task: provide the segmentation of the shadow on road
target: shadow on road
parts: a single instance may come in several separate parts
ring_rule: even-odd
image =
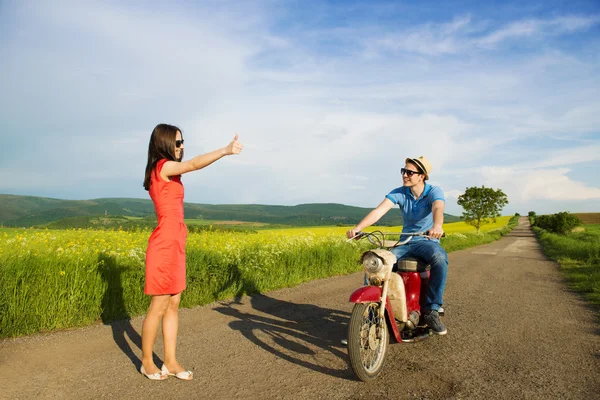
[[[98,269],[102,278],[106,283],[107,287],[102,300],[101,311],[101,319],[104,324],[111,326],[113,338],[116,344],[131,361],[138,370],[142,367],[141,359],[136,356],[126,337],[141,351],[142,345],[141,336],[132,325],[124,301],[121,275],[125,268],[118,265],[114,257],[103,254],[98,257],[99,265]],[[160,358],[153,352],[153,358],[156,365],[162,365]]]
[[[527,238],[534,238],[536,237],[535,234],[526,232],[513,232],[515,231],[508,233],[503,237],[508,237]]]
[[[263,349],[285,360],[328,375],[348,379],[354,379],[347,362],[345,349],[342,350],[341,339],[346,336],[349,314],[338,310],[324,308],[309,304],[298,304],[276,299],[260,293],[254,282],[246,279],[236,265],[230,265],[230,279],[216,290],[224,291],[230,288],[236,288],[236,298],[229,302],[223,302],[213,310],[236,319],[229,324],[232,329],[238,331],[249,340]],[[248,295],[254,312],[245,312],[239,309],[242,295]],[[340,364],[339,359],[343,360],[343,367],[339,369],[330,366]]]
[[[297,304],[277,299],[261,294],[253,294],[250,301],[253,309],[259,313],[248,313],[241,311],[235,307],[240,301],[224,302],[214,310],[237,319],[229,324],[232,329],[239,331],[249,340],[263,349],[285,360],[312,370],[333,376],[353,380],[353,376],[346,359],[346,353],[341,344],[341,339],[345,337],[349,318],[349,314],[338,310],[323,308],[310,304]],[[344,367],[340,369],[333,369],[330,365],[339,364],[335,359],[343,360]]]

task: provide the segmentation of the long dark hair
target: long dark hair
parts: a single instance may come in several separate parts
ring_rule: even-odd
[[[149,144],[148,153],[148,158],[145,172],[145,176],[143,185],[146,190],[150,190],[151,180],[151,174],[156,165],[159,160],[164,159],[171,161],[180,161],[183,157],[183,147],[178,160],[174,152],[177,133],[182,131],[176,126],[165,124],[158,124],[152,132]]]

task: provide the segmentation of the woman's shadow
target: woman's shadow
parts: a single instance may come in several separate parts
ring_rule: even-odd
[[[118,265],[114,257],[103,254],[100,254],[98,258],[98,270],[106,284],[106,290],[103,297],[101,305],[101,320],[106,325],[110,325],[112,329],[113,338],[116,344],[131,361],[138,370],[142,367],[141,359],[135,354],[126,337],[141,351],[142,345],[141,335],[135,329],[131,323],[130,316],[125,305],[123,293],[122,279],[121,275],[127,268]],[[161,365],[162,361],[153,351],[153,358],[156,365]]]

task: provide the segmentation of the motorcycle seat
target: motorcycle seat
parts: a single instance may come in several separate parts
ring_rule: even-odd
[[[414,258],[403,258],[399,260],[398,259],[397,264],[397,272],[422,272],[429,271],[431,267],[427,263],[420,259]]]

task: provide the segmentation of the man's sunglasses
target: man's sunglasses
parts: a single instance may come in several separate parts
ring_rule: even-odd
[[[184,140],[183,139],[181,140],[176,140],[175,143],[176,148],[180,148],[182,144],[183,145],[184,144]]]
[[[406,174],[408,177],[412,177],[415,174],[420,175],[421,173],[417,171],[410,170],[403,168],[401,170],[401,175],[402,175]]]

